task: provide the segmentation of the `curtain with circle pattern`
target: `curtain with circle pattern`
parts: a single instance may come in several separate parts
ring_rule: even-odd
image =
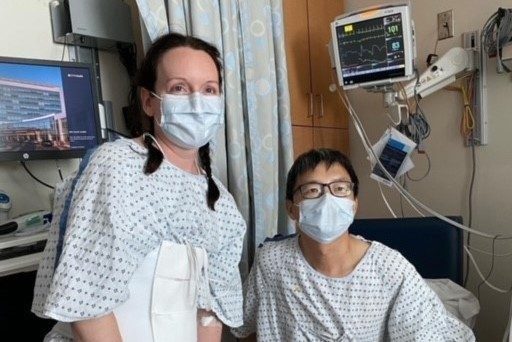
[[[168,31],[193,35],[216,45],[222,53],[224,65],[225,129],[213,142],[214,172],[227,185],[247,223],[248,228],[241,270],[245,276],[256,247],[267,237],[277,233],[286,234],[291,233],[285,208],[285,186],[286,174],[293,161],[293,150],[284,38],[282,0],[136,0],[145,31],[151,42]]]

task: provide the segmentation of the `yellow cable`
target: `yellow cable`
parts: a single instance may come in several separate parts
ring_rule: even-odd
[[[463,97],[463,110],[460,129],[461,133],[464,138],[467,138],[471,136],[473,132],[475,123],[474,118],[473,112],[471,107],[472,99],[473,76],[471,76],[469,80],[461,85],[461,89]]]

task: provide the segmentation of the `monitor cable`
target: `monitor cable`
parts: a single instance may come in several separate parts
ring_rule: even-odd
[[[497,235],[493,238],[492,243],[492,251],[491,264],[489,270],[486,275],[484,279],[483,277],[481,281],[477,286],[477,298],[480,302],[480,289],[483,284],[486,283],[491,276],[493,272],[495,263],[495,254],[494,256],[495,249],[495,245],[496,239],[500,236],[498,235]]]
[[[66,42],[65,42],[63,46],[61,57],[61,62],[64,61],[65,50],[67,45]]]
[[[488,278],[484,276],[477,264],[472,254],[467,247],[468,246],[464,246],[464,248],[469,257],[469,258],[474,266],[477,273],[482,280],[481,284],[485,284],[489,287],[497,292],[505,294],[512,292],[512,285],[507,289],[503,289],[496,286],[491,283],[486,279]]]
[[[55,161],[58,172],[60,180],[63,181],[63,176],[62,171],[60,167],[60,165],[58,159],[55,159]]]
[[[400,201],[401,217],[404,218],[405,218],[403,203],[403,197],[404,196],[400,195]],[[402,176],[402,182],[403,182],[402,186],[407,190],[407,180],[405,176]]]
[[[472,227],[473,213],[473,192],[475,179],[476,169],[476,156],[475,145],[472,132],[468,140],[471,145],[472,165],[472,172],[469,190],[468,201],[468,227]],[[467,260],[463,285],[466,286],[468,280],[469,270],[469,260]],[[467,232],[466,246],[471,249],[471,233]],[[494,256],[494,242],[493,245],[493,250],[492,252]]]
[[[430,173],[431,169],[431,160],[428,153],[425,151],[421,153],[418,154],[422,154],[425,155],[427,162],[427,169],[423,175],[417,178],[414,178],[410,176],[410,172],[409,170],[406,174],[407,179],[411,180],[409,181],[417,182],[421,181],[427,177]],[[404,189],[406,189],[407,191],[407,189],[404,185]]]
[[[494,253],[484,250],[471,246],[467,246],[469,250],[475,251],[479,253],[492,256],[493,255],[496,257],[507,257],[512,256],[512,252],[502,253]]]
[[[24,161],[20,161],[21,164],[29,175],[35,180],[41,184],[51,189],[54,189],[54,187],[36,177],[37,176],[33,175],[31,171],[29,170]]]
[[[397,218],[397,216],[391,207],[382,189],[381,184],[380,182],[377,182],[378,187],[380,192],[380,194],[387,208],[393,217],[393,218]]]
[[[411,201],[410,199],[402,194],[400,194],[400,202],[402,218],[406,217],[405,216],[403,208],[403,199],[404,199],[408,202],[409,206],[417,212],[417,214],[421,216],[421,217],[425,217],[425,214],[418,209]],[[407,181],[407,179],[404,175],[403,178],[403,188],[407,191],[409,191]]]

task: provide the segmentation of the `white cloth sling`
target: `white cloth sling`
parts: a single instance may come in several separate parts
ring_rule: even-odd
[[[128,300],[119,307],[114,310],[121,334],[125,342],[147,341],[162,342],[167,341],[171,342],[178,341],[188,342],[197,341],[197,299],[200,291],[209,299],[208,268],[208,262],[207,255],[204,249],[175,243],[164,240],[160,246],[148,254],[143,263],[135,273],[129,284],[130,296]]]
[[[154,342],[173,341],[193,342],[197,341],[197,300],[200,290],[205,294],[209,294],[207,266],[207,255],[203,249],[186,245],[182,245],[167,241],[163,241],[160,250],[154,276],[151,301],[151,323]]]

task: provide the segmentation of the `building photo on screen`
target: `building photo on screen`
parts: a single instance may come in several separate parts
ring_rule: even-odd
[[[97,107],[91,75],[90,67],[64,62],[60,63],[48,61],[34,61],[18,59],[0,59],[0,155],[11,157],[6,159],[29,159],[31,155],[40,157],[55,158],[69,157],[70,152],[84,151],[98,144],[97,123]]]

